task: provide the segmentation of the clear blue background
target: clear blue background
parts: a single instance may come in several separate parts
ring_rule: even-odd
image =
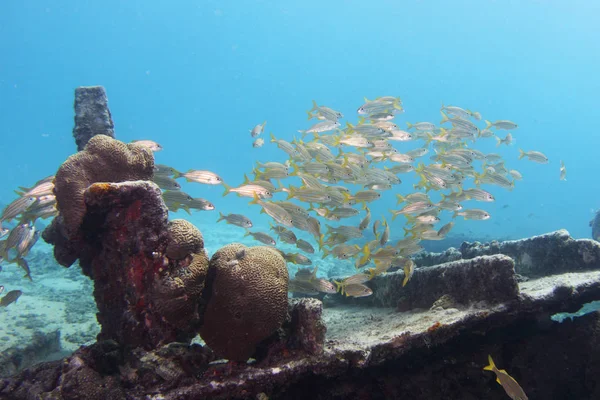
[[[72,137],[74,88],[81,85],[105,85],[119,140],[156,139],[165,149],[156,160],[183,169],[210,169],[220,174],[229,184],[238,185],[255,161],[284,160],[286,155],[268,143],[261,149],[252,149],[248,130],[267,119],[266,131],[288,140],[308,125],[305,112],[314,100],[344,112],[350,122],[356,122],[355,109],[367,98],[386,95],[401,96],[407,111],[397,122],[438,121],[441,102],[479,111],[487,120],[509,119],[519,123],[514,146],[500,149],[510,167],[521,171],[525,178],[512,192],[488,185],[498,202],[483,206],[493,215],[490,221],[458,221],[456,230],[481,235],[518,238],[566,227],[575,237],[590,237],[591,210],[600,207],[598,176],[600,137],[597,132],[600,55],[600,3],[588,1],[282,1],[65,1],[4,1],[0,6],[0,152],[1,156],[0,203],[13,200],[12,190],[54,173],[62,161],[76,149]],[[246,210],[246,201],[232,196],[221,198],[222,188],[188,184],[183,188],[193,195],[208,198],[224,213],[244,211],[255,218],[258,209]],[[542,151],[552,160],[548,166],[517,159],[519,148]],[[196,224],[213,224],[217,217],[216,212],[194,214]],[[393,194],[387,193],[376,209],[381,213],[394,205]],[[560,159],[565,160],[569,173],[565,183],[558,180]],[[493,139],[475,147],[496,152]],[[405,183],[394,190],[408,194],[412,186]],[[400,221],[392,230],[400,235]]]

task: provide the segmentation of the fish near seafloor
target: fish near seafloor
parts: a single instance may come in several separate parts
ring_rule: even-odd
[[[22,295],[22,291],[18,290],[13,290],[9,292],[1,299],[0,300],[0,307],[6,307],[11,304],[17,301],[20,296]]]
[[[483,370],[493,371],[496,375],[496,381],[502,386],[509,397],[514,400],[528,400],[527,396],[516,380],[509,375],[505,370],[498,370],[491,356],[489,354],[488,357],[489,365],[484,367]]]

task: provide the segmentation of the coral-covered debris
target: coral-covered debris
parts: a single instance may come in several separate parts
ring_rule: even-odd
[[[255,399],[262,392],[272,399],[334,398],[341,399],[374,398],[448,399],[452,400],[505,398],[505,392],[494,381],[494,376],[482,371],[489,354],[518,381],[531,398],[600,398],[600,389],[596,377],[600,375],[600,329],[600,314],[596,313],[560,324],[549,319],[552,313],[569,310],[600,295],[600,271],[595,271],[548,277],[521,283],[521,299],[483,308],[453,309],[417,312],[399,312],[393,309],[350,306],[345,305],[323,310],[323,316],[328,328],[324,351],[316,356],[280,358],[276,361],[235,365],[213,362],[214,356],[204,347],[174,344],[152,351],[137,350],[127,351],[109,342],[82,349],[65,360],[41,364],[8,379],[0,380],[0,399],[59,398],[65,400],[86,398],[190,400],[199,398],[222,399]],[[287,311],[291,314],[305,302],[293,301]],[[288,331],[291,327],[284,325],[281,330]],[[300,328],[306,333],[313,328]]]
[[[202,338],[218,356],[237,361],[246,361],[254,352],[259,343],[274,333],[281,325],[287,313],[287,299],[288,273],[285,260],[277,251],[265,246],[249,247],[239,244],[230,244],[218,250],[210,260],[207,303],[204,314],[204,320],[200,332]]]
[[[290,323],[283,327],[288,329],[288,347],[292,349],[300,350],[308,354],[315,355],[322,353],[327,329],[322,319],[323,306],[321,301],[313,298],[302,298],[298,299],[290,299]]]
[[[456,260],[461,258],[468,259],[485,255],[504,254],[514,259],[516,273],[530,277],[538,277],[569,272],[577,272],[589,270],[600,269],[600,243],[587,239],[573,239],[566,230],[560,230],[555,232],[524,239],[499,242],[500,241],[492,241],[488,243],[472,242],[474,243],[464,242],[458,250],[452,248],[443,253],[427,253],[415,257],[415,262],[420,266],[427,266]]]
[[[401,310],[416,308],[429,309],[438,300],[445,295],[451,296],[457,304],[465,306],[477,302],[484,301],[489,304],[495,304],[516,299],[519,292],[514,270],[514,263],[512,259],[503,255],[477,257],[470,260],[460,260],[429,267],[425,267],[416,269],[412,278],[407,286],[402,286],[404,271],[398,271],[379,276],[367,283],[373,290],[373,296],[360,299],[360,303],[367,303],[371,302],[376,305],[388,307],[397,307]]]
[[[79,87],[75,89],[75,101],[74,105],[75,113],[75,125],[73,131],[73,135],[75,139],[78,151],[82,151],[90,139],[96,135],[105,135],[114,138],[114,125],[108,105],[108,101],[104,87],[100,86],[92,86],[90,87]]]

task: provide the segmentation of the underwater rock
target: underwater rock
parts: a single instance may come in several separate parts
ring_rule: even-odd
[[[515,261],[515,269],[518,274],[530,277],[538,277],[568,272],[576,272],[596,269],[600,269],[600,243],[587,239],[572,239],[565,229],[554,232],[525,239],[500,242],[493,241],[485,244],[464,242],[460,249],[464,259],[468,259],[483,255],[502,254],[509,256]]]
[[[404,271],[398,271],[379,276],[368,282],[368,286],[373,288],[373,296],[357,299],[362,303],[370,302],[378,306],[391,307],[397,307],[403,311],[415,308],[423,308],[428,309],[441,297],[445,295],[451,296],[457,304],[465,306],[482,301],[493,304],[514,300],[518,297],[519,291],[515,275],[513,260],[503,255],[477,257],[469,260],[460,260],[429,267],[417,268],[408,284],[403,287]]]
[[[78,151],[82,151],[90,139],[96,135],[105,135],[114,138],[114,125],[108,105],[108,99],[104,87],[100,86],[91,86],[89,87],[79,87],[75,89],[75,101],[74,105],[75,113],[75,126],[73,130],[73,135],[75,139]]]
[[[246,361],[254,352],[259,342],[266,339],[280,327],[286,317],[288,305],[287,287],[289,278],[285,260],[277,251],[265,246],[249,247],[235,243],[220,248],[211,258],[207,283],[208,294],[200,335],[210,348],[220,357],[235,361]]]
[[[37,363],[45,361],[48,356],[61,350],[60,337],[60,330],[47,333],[40,331],[34,331],[30,343],[24,346],[20,346],[3,350],[0,354],[0,377],[7,377],[12,375],[19,371],[29,367]]]

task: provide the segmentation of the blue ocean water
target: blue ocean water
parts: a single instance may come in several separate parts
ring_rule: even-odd
[[[6,2],[0,6],[0,107],[2,114],[0,149],[2,160],[0,203],[7,204],[15,198],[13,190],[53,173],[75,149],[73,138],[73,91],[76,86],[103,85],[107,90],[117,138],[126,142],[137,139],[154,139],[164,147],[155,160],[182,169],[206,169],[216,172],[230,185],[241,184],[244,173],[250,173],[256,161],[284,161],[288,156],[268,141],[268,133],[289,141],[313,123],[305,118],[313,100],[345,113],[344,122],[357,123],[356,110],[365,100],[388,95],[401,97],[406,111],[395,120],[402,129],[406,122],[429,121],[439,124],[441,104],[456,105],[480,112],[485,120],[509,119],[519,124],[513,146],[495,148],[495,139],[479,140],[474,148],[503,155],[509,169],[517,169],[525,176],[512,191],[489,185],[483,187],[496,195],[496,202],[472,204],[491,213],[490,221],[458,221],[453,232],[476,238],[520,238],[565,228],[575,237],[590,237],[589,221],[598,205],[598,188],[595,182],[600,138],[594,132],[600,61],[600,29],[595,21],[600,5],[586,1],[394,1],[268,2],[186,1],[171,2],[106,0],[102,2],[80,1]],[[215,226],[218,213],[243,212],[253,220],[257,230],[267,230],[269,219],[258,213],[260,208],[247,206],[248,199],[222,195],[223,187],[184,183],[185,192],[211,200],[218,210],[194,213],[189,219],[208,235]],[[382,200],[372,205],[373,218],[390,217],[387,210],[396,206],[394,193],[411,194],[413,179],[403,176],[404,183],[385,193]],[[543,151],[551,161],[546,166],[518,159],[518,149]],[[249,129],[266,119],[265,146],[253,149]],[[391,224],[392,239],[402,238],[403,217]],[[568,170],[567,181],[559,181],[559,160],[564,160]],[[400,151],[412,149],[423,143],[397,144]],[[243,230],[231,226],[233,238],[243,236]]]

